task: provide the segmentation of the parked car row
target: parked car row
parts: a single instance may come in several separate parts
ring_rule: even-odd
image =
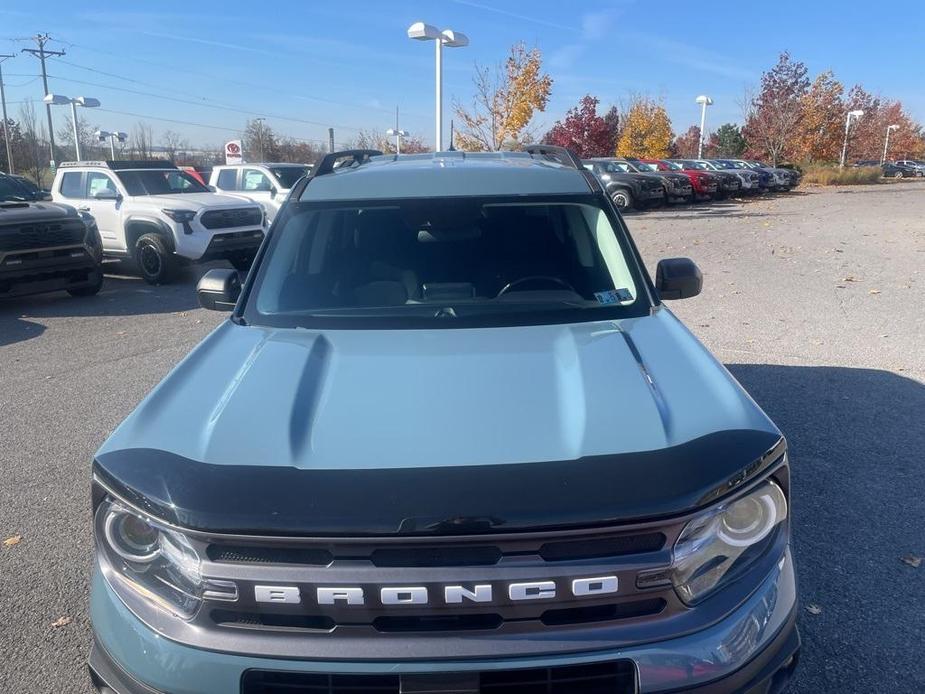
[[[789,191],[800,183],[801,173],[795,169],[771,167],[761,162],[736,159],[681,159],[593,158],[582,161],[583,165],[597,176],[615,204],[621,210],[642,209],[663,204],[690,203],[724,198],[737,195]]]
[[[854,167],[881,167],[884,177],[890,178],[925,177],[925,160],[906,160],[898,160],[894,162],[886,162],[882,163],[876,160],[860,160],[854,163]]]
[[[102,285],[102,259],[109,258],[132,260],[144,280],[153,285],[169,282],[175,268],[183,264],[227,259],[237,270],[248,270],[270,223],[296,181],[311,171],[309,164],[254,164],[214,167],[205,184],[202,171],[182,169],[166,161],[83,161],[60,164],[50,191],[41,190],[24,177],[0,174],[0,298],[65,289],[76,296],[97,293]]]

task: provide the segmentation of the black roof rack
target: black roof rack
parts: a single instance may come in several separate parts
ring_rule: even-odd
[[[311,176],[313,178],[331,173],[337,168],[357,166],[367,162],[374,156],[379,156],[383,154],[381,151],[372,149],[352,149],[329,153],[313,168]],[[340,164],[341,160],[349,159],[349,162]]]
[[[112,170],[152,169],[176,169],[176,165],[169,161],[165,160],[107,160],[106,165]]]
[[[583,169],[581,159],[573,152],[567,148],[553,145],[541,144],[532,144],[524,147],[524,151],[534,156],[542,157],[548,160],[554,161],[560,164],[578,169]]]

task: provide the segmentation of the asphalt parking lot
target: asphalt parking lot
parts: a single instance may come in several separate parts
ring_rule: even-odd
[[[792,692],[925,692],[925,561],[914,567],[925,548],[925,185],[914,181],[863,187],[801,191],[766,199],[724,202],[631,215],[626,218],[651,271],[661,256],[693,257],[706,276],[703,295],[671,306],[728,367],[789,437],[794,478],[794,546],[801,591],[802,661]],[[193,287],[203,268],[191,268],[176,285],[152,288],[114,264],[99,297],[74,299],[62,294],[0,302],[0,540],[21,535],[19,544],[0,546],[0,692],[90,692],[84,662],[90,645],[87,597],[91,539],[88,506],[88,462],[95,449],[150,388],[224,316],[198,309]]]

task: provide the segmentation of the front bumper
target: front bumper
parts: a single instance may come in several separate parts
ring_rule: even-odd
[[[85,246],[75,246],[52,249],[30,250],[0,254],[0,297],[12,297],[71,289],[80,289],[98,284],[102,279],[102,271],[93,250]]]
[[[343,673],[354,675],[471,672],[566,666],[631,659],[637,669],[639,693],[684,691],[705,694],[736,691],[751,694],[777,694],[795,666],[800,640],[795,626],[796,590],[792,561],[789,549],[756,591],[728,617],[702,631],[658,642],[575,654],[528,657],[470,660],[418,661],[411,659],[394,662],[313,660],[308,652],[303,660],[263,658],[202,650],[170,641],[140,622],[112,591],[98,570],[94,573],[91,591],[91,614],[95,637],[89,665],[94,682],[100,691],[121,694],[232,694],[240,691],[242,674],[249,669],[328,674]]]

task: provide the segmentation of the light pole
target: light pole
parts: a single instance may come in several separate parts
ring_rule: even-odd
[[[435,99],[435,151],[442,151],[442,49],[444,45],[448,47],[464,47],[468,45],[469,41],[466,35],[449,29],[439,30],[434,26],[421,22],[416,22],[409,27],[407,34],[409,38],[424,41],[431,40],[435,41],[436,80]]]
[[[126,142],[129,134],[119,131],[108,132],[110,131],[97,130],[94,134],[101,143],[108,139],[110,144],[112,160],[116,159],[115,149],[114,145],[117,138],[120,143]]]
[[[697,159],[702,158],[702,154],[704,138],[705,121],[706,111],[707,107],[713,104],[713,100],[709,96],[701,95],[696,98],[696,103],[701,104],[702,108]]]
[[[257,128],[258,134],[259,156],[259,161],[263,163],[264,157],[264,123],[267,119],[263,117],[254,117],[254,122],[258,124]]]
[[[43,98],[43,102],[48,105],[63,105],[70,104],[72,112],[72,122],[75,144],[76,160],[80,162],[81,158],[77,114],[76,107],[80,106],[88,108],[99,107],[101,102],[97,99],[89,97],[80,97],[70,98],[62,95],[49,93]]]
[[[864,110],[854,110],[847,112],[844,139],[839,168],[844,168],[847,152],[848,138],[850,126],[852,118],[861,118],[864,114]]]
[[[396,138],[396,154],[401,154],[401,138],[410,135],[407,131],[399,129],[393,128],[389,128],[386,132],[387,136]]]
[[[885,143],[884,148],[883,155],[881,159],[881,165],[884,164],[888,156],[888,151],[890,136],[891,131],[898,129],[900,125],[894,124],[887,126],[886,130]]]

